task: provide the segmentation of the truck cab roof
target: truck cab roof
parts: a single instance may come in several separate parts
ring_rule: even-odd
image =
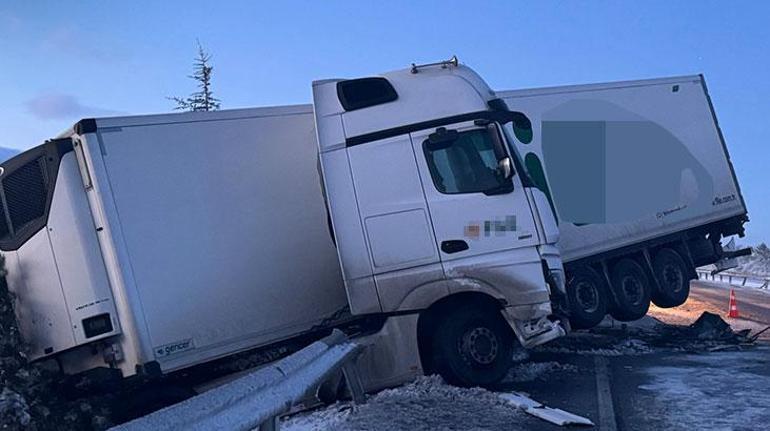
[[[322,150],[344,144],[346,139],[396,127],[489,109],[488,102],[496,97],[494,92],[469,66],[444,64],[430,67],[403,69],[385,73],[378,76],[348,80],[342,79],[327,79],[313,82],[315,113]]]

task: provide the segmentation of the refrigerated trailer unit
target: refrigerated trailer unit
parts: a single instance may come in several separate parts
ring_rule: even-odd
[[[313,84],[313,105],[80,120],[71,130],[2,164],[0,246],[7,258],[9,288],[15,293],[18,319],[32,359],[56,357],[67,373],[107,366],[119,369],[123,375],[168,373],[246,350],[272,346],[276,343],[350,321],[376,316],[380,326],[365,328],[370,347],[361,359],[369,388],[397,383],[424,371],[436,371],[458,384],[489,384],[505,375],[515,339],[525,346],[538,345],[565,334],[551,301],[563,295],[563,272],[556,242],[559,234],[545,195],[533,186],[512,143],[528,133],[527,116],[509,110],[471,69],[450,62],[359,79],[318,81]]]
[[[80,370],[103,364],[102,356],[76,347],[117,336],[124,342],[112,343],[124,359],[113,362],[131,364],[123,372],[132,375],[134,366],[154,361],[166,371],[286,337],[315,325],[347,303],[322,195],[311,108],[290,107],[88,120],[78,123],[73,132],[26,152],[4,164],[3,190],[12,233],[3,239],[9,283],[18,300],[16,310],[33,359],[59,353],[65,369]]]
[[[633,320],[645,314],[651,300],[660,307],[678,306],[688,298],[690,279],[697,278],[695,268],[737,254],[723,252],[719,239],[735,234],[742,235],[747,211],[703,77],[698,75],[657,79],[498,92],[511,108],[526,112],[533,123],[531,140],[517,142],[531,177],[548,197],[558,219],[560,234],[559,246],[567,273],[573,326],[590,327],[598,323],[607,311],[620,320]]]

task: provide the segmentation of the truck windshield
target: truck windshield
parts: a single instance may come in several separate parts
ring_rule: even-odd
[[[506,179],[498,169],[498,160],[495,152],[493,139],[488,129],[476,129],[457,133],[456,138],[436,145],[427,140],[422,144],[428,166],[435,186],[441,193],[449,194],[486,192],[503,188],[510,185],[510,179]]]

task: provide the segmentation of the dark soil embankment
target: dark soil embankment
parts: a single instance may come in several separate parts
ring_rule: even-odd
[[[13,298],[7,287],[5,276],[4,256],[0,255],[0,430],[75,430],[104,429],[110,425],[109,417],[110,413],[105,401],[96,396],[88,397],[66,397],[62,377],[57,370],[55,363],[29,364],[24,354],[25,348],[19,332],[13,309]]]

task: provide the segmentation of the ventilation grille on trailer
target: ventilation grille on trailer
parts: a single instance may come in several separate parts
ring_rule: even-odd
[[[0,204],[0,238],[5,239],[9,236],[10,232],[8,224],[6,217],[5,206]]]
[[[48,183],[46,175],[45,157],[40,157],[23,164],[2,178],[2,187],[5,203],[0,210],[2,214],[2,220],[0,220],[0,238],[5,239],[22,230],[33,222],[37,221],[45,215],[48,192]]]

